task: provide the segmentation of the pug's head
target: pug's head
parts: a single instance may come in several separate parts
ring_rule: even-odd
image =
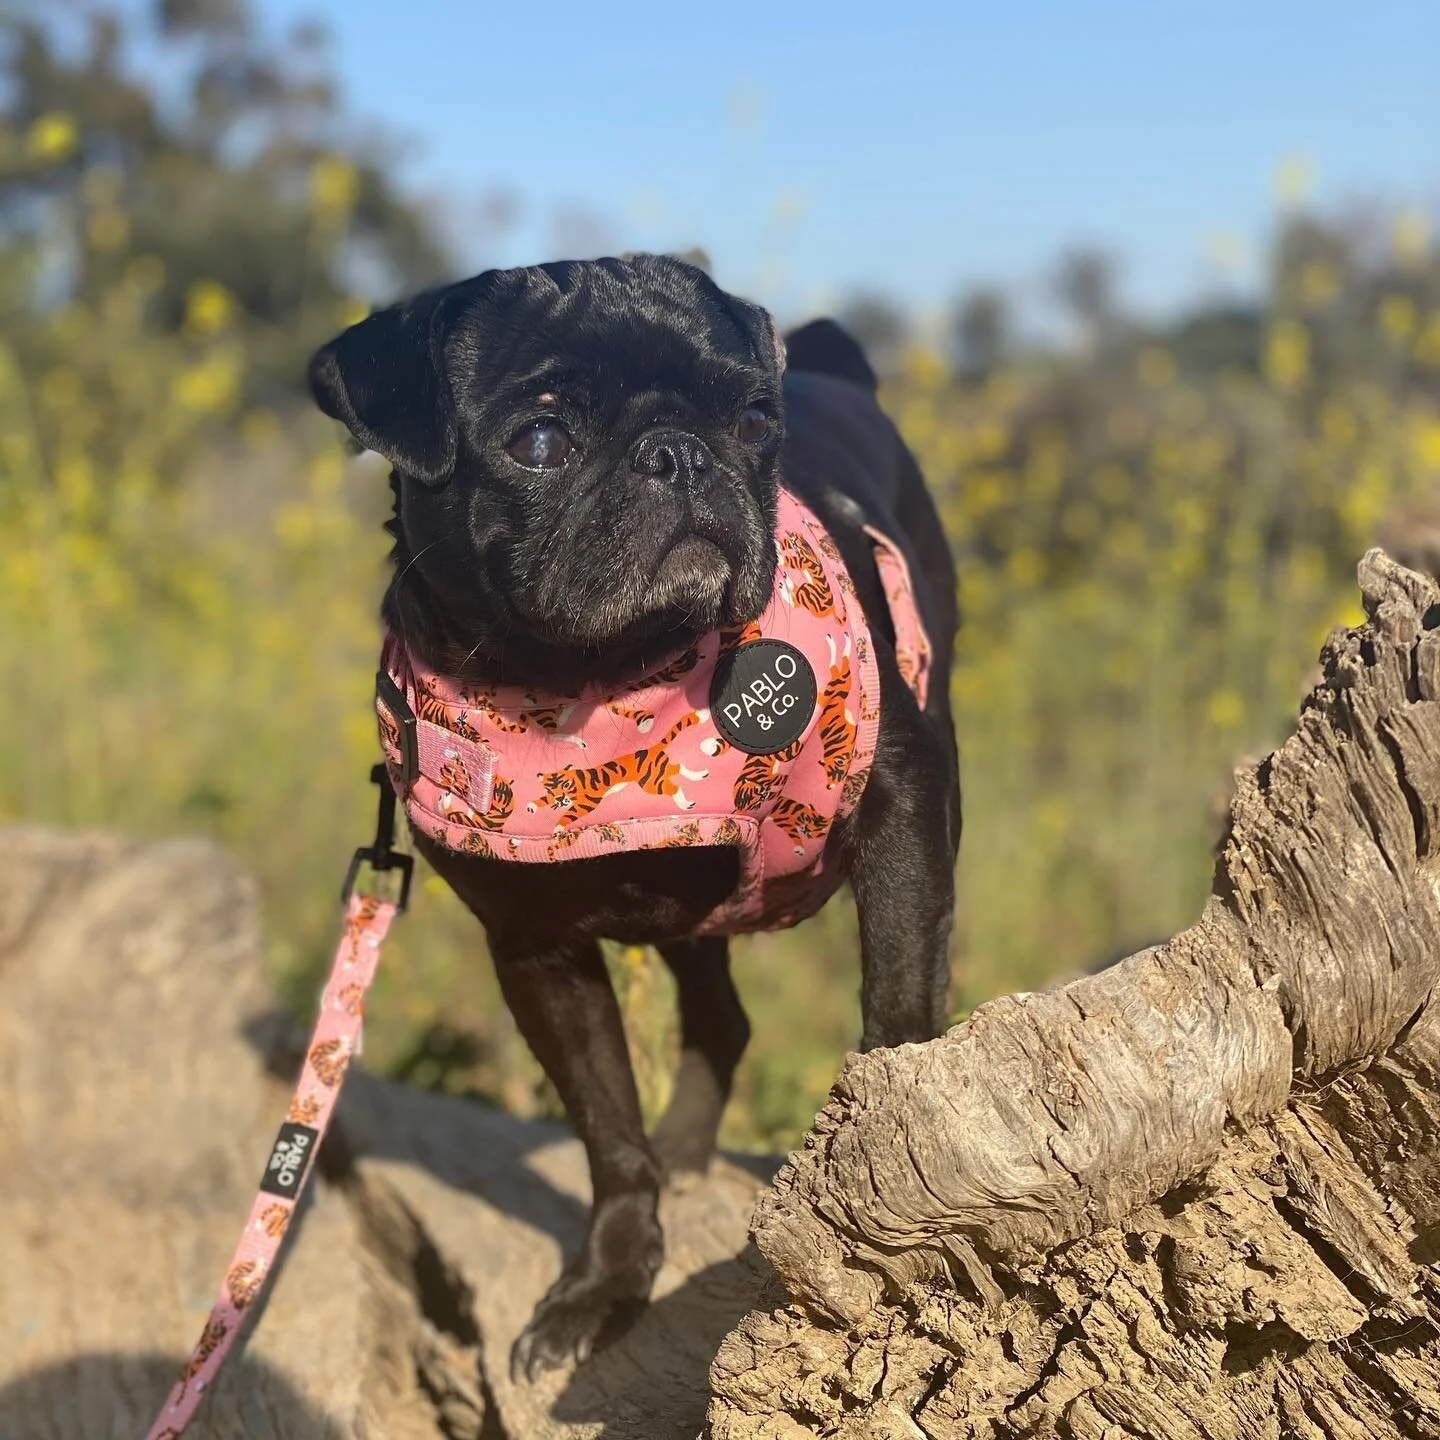
[[[767,312],[721,291],[703,271],[669,257],[641,256],[489,272],[375,314],[321,348],[309,373],[317,404],[393,465],[395,573],[384,603],[385,623],[429,667],[459,677],[561,683],[624,676],[653,663],[709,630],[757,618],[773,584],[777,458],[782,434],[781,349]]]

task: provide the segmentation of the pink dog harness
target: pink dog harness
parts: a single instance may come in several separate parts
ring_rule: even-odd
[[[734,893],[700,923],[698,934],[731,934],[786,927],[814,913],[836,889],[841,878],[825,850],[830,829],[854,810],[870,772],[879,720],[879,677],[870,632],[839,550],[809,508],[783,489],[778,504],[776,581],[768,606],[756,624],[710,634],[624,689],[589,687],[567,694],[544,694],[517,686],[471,687],[420,669],[393,636],[385,642],[377,688],[377,713],[392,780],[414,827],[448,849],[525,864],[656,848],[725,844],[741,852],[740,880]],[[904,558],[888,538],[870,531],[896,634],[900,670],[924,704],[930,653]]]
[[[397,795],[415,828],[451,848],[528,863],[665,846],[732,844],[742,852],[740,884],[703,922],[703,933],[724,934],[783,927],[815,912],[840,879],[824,852],[833,822],[854,810],[870,770],[878,722],[879,684],[868,626],[838,551],[813,514],[795,496],[780,492],[777,577],[770,603],[754,626],[707,636],[658,670],[620,691],[582,690],[571,696],[538,696],[510,686],[472,691],[415,669],[393,637],[384,646],[376,698],[387,765],[371,772],[382,792],[375,841],[355,853],[344,885],[344,924],[297,1086],[221,1288],[195,1348],[146,1439],[179,1440],[275,1274],[276,1261],[334,1111],[345,1071],[360,1045],[365,999],[387,930],[407,903],[413,860],[392,848]],[[891,612],[900,671],[923,706],[931,655],[903,555],[884,535],[870,530],[878,570]],[[401,874],[397,899],[353,892],[361,864]]]

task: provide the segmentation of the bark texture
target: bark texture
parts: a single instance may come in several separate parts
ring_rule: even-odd
[[[753,1234],[795,1305],[749,1316],[724,1343],[712,1371],[716,1440],[756,1437],[1226,1437],[1440,1437],[1440,1022],[1433,1005],[1440,967],[1440,589],[1372,551],[1359,567],[1368,623],[1332,635],[1294,736],[1268,760],[1240,776],[1210,899],[1198,923],[1171,941],[1057,990],[994,1001],[935,1043],[852,1057],[814,1129],[757,1209]]]

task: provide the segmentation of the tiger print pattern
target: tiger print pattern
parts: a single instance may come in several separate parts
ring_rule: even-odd
[[[292,1100],[287,1113],[287,1122],[313,1127],[319,1115],[321,1107],[320,1099],[316,1096],[308,1094],[303,1096],[297,1094]]]
[[[376,711],[382,746],[387,752],[391,750],[398,751],[402,750],[402,739],[399,726],[387,708],[377,703]]]
[[[200,1339],[181,1372],[179,1384],[179,1393],[183,1397],[190,1383],[204,1366],[216,1349],[229,1333],[229,1325],[223,1318],[212,1316],[207,1323]]]
[[[338,1087],[342,1079],[350,1057],[350,1043],[345,1037],[337,1037],[329,1040],[317,1042],[311,1049],[307,1058],[310,1067],[321,1084],[332,1089]]]
[[[563,733],[563,726],[576,709],[573,703],[545,706],[536,704],[516,712],[512,718],[497,708],[487,695],[480,693],[472,696],[473,707],[501,732],[515,735],[526,734],[536,730],[551,734],[582,749],[587,747],[583,738]]]
[[[869,765],[862,768],[852,767],[845,779],[842,789],[842,802],[847,810],[853,810],[862,795],[869,777]]]
[[[420,677],[416,683],[416,700],[414,708],[417,718],[426,722],[451,731],[472,742],[478,742],[480,738],[464,709],[454,714],[443,698],[437,693],[434,682],[426,677]]]
[[[379,912],[381,901],[377,896],[365,895],[360,897],[353,913],[348,913],[344,922],[343,936],[346,949],[346,964],[352,967],[360,961],[360,945],[367,929]]]
[[[838,587],[845,595],[852,598],[856,597],[855,585],[845,565],[844,559],[839,547],[831,536],[827,533],[821,536],[817,543],[819,550],[831,563],[834,568]]]
[[[440,767],[438,779],[442,786],[453,795],[463,800],[469,800],[471,779],[470,773],[462,758],[452,755]]]
[[[276,1203],[267,1206],[258,1217],[257,1226],[264,1234],[273,1239],[278,1239],[284,1235],[289,1223],[290,1209],[283,1205]]]
[[[336,997],[339,1006],[346,1014],[358,1019],[363,1017],[364,1009],[365,987],[357,984],[353,984],[344,987],[339,991]]]
[[[832,617],[843,623],[845,619],[844,611],[837,608],[837,602],[826,576],[826,570],[808,540],[797,532],[788,532],[780,542],[781,561],[789,569],[805,577],[797,584],[787,573],[781,580],[781,593],[789,603],[804,609],[818,618]]]
[[[742,812],[753,812],[763,808],[782,776],[782,766],[796,758],[803,748],[803,737],[798,737],[790,745],[771,755],[754,755],[747,757],[734,783],[733,798],[736,809]]]
[[[442,816],[451,823],[478,830],[499,831],[513,812],[514,804],[513,787],[507,779],[496,774],[492,781],[491,805],[488,810],[482,813],[465,803],[449,790],[442,792],[439,803]]]
[[[793,840],[818,839],[825,835],[829,827],[829,820],[811,805],[782,796],[776,800],[770,812],[770,818]],[[797,854],[803,853],[803,847],[797,847]]]
[[[826,638],[831,658],[830,675],[820,697],[820,718],[818,728],[824,770],[828,789],[844,783],[854,748],[857,726],[847,704],[852,682],[848,635],[843,649],[837,649],[834,637],[827,634]]]
[[[572,766],[540,775],[543,795],[531,808],[549,807],[559,811],[559,826],[568,827],[591,813],[611,794],[631,783],[650,793],[672,797],[680,809],[693,808],[680,785],[683,779],[703,780],[708,772],[692,771],[670,758],[668,748],[684,730],[707,721],[709,711],[691,711],[670,728],[655,744],[610,761],[601,766],[579,769]]]
[[[246,1259],[233,1264],[225,1278],[225,1289],[236,1310],[245,1310],[253,1301],[261,1289],[266,1268],[263,1263],[254,1259]]]
[[[722,655],[728,651],[763,637],[763,631],[756,622],[749,622],[744,625],[723,627],[719,633],[719,650]]]
[[[633,722],[640,733],[647,733],[653,726],[655,719],[654,713],[642,707],[627,704],[612,700],[607,700],[604,705],[605,710],[618,717]]]
[[[550,860],[559,859],[587,832],[605,845],[623,846],[626,838],[626,831],[624,827],[613,822],[600,822],[586,830],[565,829],[553,834],[546,847],[546,858]]]
[[[683,848],[697,846],[703,843],[703,831],[698,821],[690,820],[662,840],[646,844],[643,848],[650,849]]]

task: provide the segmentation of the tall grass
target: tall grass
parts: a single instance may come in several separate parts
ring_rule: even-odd
[[[1186,374],[1160,346],[1100,358],[1038,358],[963,384],[932,354],[914,351],[883,396],[935,486],[958,557],[964,627],[954,677],[966,800],[953,1003],[962,1010],[1003,989],[1027,988],[1168,934],[1198,913],[1231,765],[1281,738],[1326,629],[1354,616],[1353,565],[1384,515],[1437,485],[1440,421],[1425,399],[1372,373],[1312,373],[1305,314],[1275,315],[1261,373]],[[156,263],[139,256],[93,304],[37,306],[44,268],[34,255],[4,280],[7,340],[0,345],[0,678],[9,718],[0,731],[0,816],[68,826],[105,826],[144,836],[200,831],[228,844],[262,881],[271,972],[288,1005],[307,1013],[335,922],[337,877],[372,819],[366,772],[377,751],[368,700],[379,639],[375,611],[384,576],[385,475],[370,459],[351,459],[325,424],[247,401],[246,335],[220,286],[192,286],[184,331],[163,334],[148,319]],[[370,1011],[369,1062],[417,1082],[472,1091],[522,1114],[553,1107],[500,1002],[477,927],[433,876],[396,932]],[[738,942],[736,972],[756,1029],[725,1134],[737,1146],[787,1145],[812,1117],[858,1029],[858,967],[850,902],[843,898],[795,933]],[[654,956],[618,948],[612,956],[648,1111],[663,1105],[675,1042],[668,981]],[[1418,357],[1440,318],[1420,314],[1392,342]]]

